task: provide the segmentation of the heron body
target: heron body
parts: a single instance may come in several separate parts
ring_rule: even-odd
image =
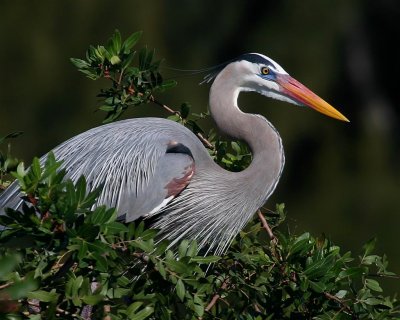
[[[263,95],[301,105],[306,105],[337,119],[348,120],[327,103],[292,78],[274,60],[259,54],[245,54],[221,67],[208,77],[207,81],[214,80],[210,90],[210,112],[219,130],[232,138],[244,141],[250,146],[253,158],[249,167],[240,172],[230,172],[220,167],[214,162],[201,142],[191,131],[176,122],[159,118],[141,118],[125,120],[101,126],[82,133],[59,145],[53,151],[58,160],[64,160],[63,165],[67,170],[67,177],[75,181],[83,174],[90,187],[104,186],[96,205],[104,205],[117,208],[119,217],[127,222],[143,217],[158,215],[153,227],[160,229],[162,237],[172,240],[172,244],[184,238],[197,240],[200,248],[205,247],[218,254],[224,252],[232,239],[243,227],[257,210],[265,203],[276,187],[284,167],[284,155],[281,138],[275,128],[262,116],[242,112],[237,105],[238,96],[241,91],[255,91]],[[0,197],[0,208],[10,207],[17,208],[21,205],[19,186],[14,182]]]

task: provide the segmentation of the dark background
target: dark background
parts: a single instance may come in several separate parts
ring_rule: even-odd
[[[134,31],[143,30],[145,34],[137,47],[157,48],[157,58],[165,58],[165,66],[187,69],[196,69],[214,65],[246,52],[261,52],[277,61],[293,76],[333,105],[351,120],[350,124],[339,122],[312,111],[264,98],[254,94],[242,94],[239,102],[245,111],[262,113],[275,125],[283,138],[287,162],[281,182],[267,206],[273,209],[276,202],[286,202],[290,227],[296,234],[306,230],[318,235],[323,232],[346,251],[351,249],[357,257],[363,243],[376,235],[378,239],[378,254],[387,253],[390,262],[389,269],[400,274],[399,236],[400,222],[400,196],[399,75],[400,3],[396,0],[368,1],[347,0],[333,1],[132,1],[49,1],[3,1],[0,6],[0,136],[18,130],[25,131],[24,135],[13,142],[13,154],[29,163],[33,156],[42,155],[61,142],[100,123],[104,114],[94,112],[97,105],[96,94],[101,83],[92,82],[76,71],[69,61],[69,57],[82,57],[89,44],[104,43],[117,27],[125,37]],[[160,100],[174,108],[184,101],[190,102],[196,111],[207,111],[208,85],[198,86],[202,76],[180,77],[178,87],[158,96]],[[128,112],[127,117],[143,115],[166,116],[157,106],[148,105]],[[385,283],[393,293],[400,287],[400,280]]]

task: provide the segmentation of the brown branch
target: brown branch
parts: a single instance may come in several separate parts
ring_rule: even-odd
[[[109,314],[111,311],[111,306],[109,305],[104,305],[103,310],[104,310],[105,318],[104,316],[103,320],[111,320],[111,316]]]
[[[206,138],[205,139],[201,133],[197,133],[197,136],[202,142],[206,147],[212,150],[215,150],[215,148]]]
[[[154,98],[155,97],[151,95],[149,98],[150,100],[151,101],[159,106],[160,106],[169,112],[173,114],[178,115],[182,120],[181,114],[180,112],[171,108],[159,101]],[[209,149],[214,150],[215,148],[210,141],[209,141],[200,133],[196,133],[197,136],[205,146],[205,147]]]
[[[217,302],[221,297],[220,294],[216,293],[212,298],[208,305],[206,306],[205,311],[207,312],[211,310],[212,308]],[[228,280],[225,280],[222,284],[220,289],[223,290],[225,290],[227,288],[228,284]],[[200,320],[202,320],[202,317],[197,318]]]
[[[135,257],[139,258],[142,262],[147,263],[148,263],[149,259],[149,256],[143,253],[135,252],[132,255]]]
[[[150,100],[151,101],[160,106],[169,112],[177,115],[180,117],[181,116],[179,111],[174,110],[169,107],[161,102],[155,99],[154,96],[151,95],[149,98]]]
[[[119,75],[118,82],[117,81],[118,87],[120,85],[122,81],[122,77],[124,73],[124,71],[123,69]]]
[[[349,306],[343,301],[339,298],[327,292],[324,292],[325,297],[336,302],[341,306],[343,310],[346,310],[349,314],[353,315],[353,313]]]
[[[10,283],[6,283],[2,285],[0,285],[0,290],[4,289],[12,285],[13,284],[15,283],[13,282],[8,282]]]
[[[366,275],[372,277],[376,277],[389,278],[400,279],[400,275],[395,275],[385,274],[379,273],[373,274],[369,273],[371,274]]]
[[[257,213],[260,220],[264,229],[265,229],[271,240],[272,241],[275,243],[277,243],[277,239],[273,233],[272,230],[269,225],[261,211],[262,210],[258,210]]]

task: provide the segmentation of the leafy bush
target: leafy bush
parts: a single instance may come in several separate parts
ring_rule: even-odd
[[[27,171],[21,163],[14,173],[25,195],[22,210],[7,209],[7,215],[0,217],[0,224],[8,228],[0,232],[0,316],[9,319],[244,319],[400,319],[400,303],[396,298],[385,296],[378,280],[383,277],[399,278],[387,270],[387,257],[373,254],[375,240],[368,241],[359,257],[352,257],[351,252],[344,252],[323,236],[316,238],[307,233],[296,237],[284,227],[285,214],[283,205],[277,205],[275,212],[261,213],[237,236],[225,256],[203,256],[194,241],[184,240],[176,247],[170,248],[168,241],[158,241],[157,231],[146,227],[146,221],[124,224],[117,220],[116,210],[102,206],[92,210],[101,189],[87,190],[85,178],[81,177],[76,183],[64,178],[66,173],[50,152],[43,168],[36,157]],[[240,143],[221,141],[213,132],[206,137],[197,120],[205,118],[206,114],[192,115],[188,104],[182,104],[180,111],[174,111],[156,100],[154,94],[171,86],[174,82],[164,83],[158,70],[159,62],[153,63],[153,53],[143,49],[139,55],[139,67],[131,67],[135,53],[132,49],[140,34],[136,33],[123,42],[117,31],[106,46],[90,47],[85,60],[73,59],[73,63],[91,79],[105,78],[111,80],[111,88],[101,91],[105,103],[99,108],[107,112],[105,122],[113,121],[129,108],[145,102],[154,102],[170,110],[173,119],[191,128],[210,150],[217,162],[232,170],[241,170],[251,159],[247,147]]]

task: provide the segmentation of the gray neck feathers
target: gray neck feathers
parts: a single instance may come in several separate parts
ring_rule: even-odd
[[[195,238],[198,242],[200,247],[207,247],[209,251],[221,254],[225,252],[234,236],[241,230],[257,210],[263,205],[275,188],[283,169],[284,159],[281,140],[277,132],[269,122],[261,116],[243,113],[237,106],[237,100],[240,89],[240,84],[234,83],[234,77],[230,76],[229,65],[217,76],[210,90],[210,109],[216,124],[221,132],[233,138],[245,141],[251,148],[253,155],[253,160],[250,166],[241,172],[231,172],[223,169],[211,161],[195,163],[197,170],[193,179],[186,189],[166,209],[165,215],[154,225],[162,229],[166,237],[174,239],[173,244],[184,238]]]
[[[235,82],[241,77],[234,77],[235,69],[231,70],[227,67],[217,76],[210,90],[210,108],[211,114],[219,130],[224,134],[232,138],[244,141],[248,144],[252,152],[253,160],[250,166],[240,173],[235,173],[238,175],[237,179],[245,179],[260,191],[264,188],[263,195],[267,197],[273,191],[282,171],[284,163],[284,154],[281,139],[275,128],[262,116],[242,112],[237,105],[238,96],[241,90],[241,83]]]

